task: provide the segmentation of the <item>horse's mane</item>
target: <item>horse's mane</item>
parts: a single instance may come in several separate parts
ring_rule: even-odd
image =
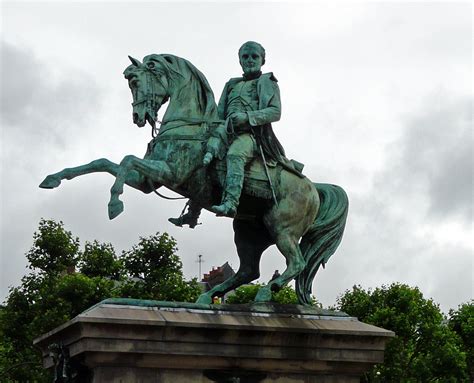
[[[154,61],[159,63],[169,77],[172,82],[177,83],[188,78],[188,76],[191,81],[183,85],[188,87],[193,85],[197,87],[197,93],[200,110],[204,119],[211,120],[215,120],[217,117],[217,110],[213,92],[205,76],[191,63],[187,60],[171,54],[152,54],[144,57],[143,62],[145,64],[149,61]]]

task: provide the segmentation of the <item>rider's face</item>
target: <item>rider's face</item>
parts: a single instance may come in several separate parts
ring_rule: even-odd
[[[253,74],[259,72],[263,63],[263,59],[261,55],[260,50],[256,47],[251,45],[247,45],[241,50],[239,58],[240,64],[244,73],[247,74]]]

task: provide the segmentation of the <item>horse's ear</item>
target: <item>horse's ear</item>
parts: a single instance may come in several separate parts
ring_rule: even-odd
[[[133,65],[139,67],[141,65],[140,61],[130,56],[128,56]]]

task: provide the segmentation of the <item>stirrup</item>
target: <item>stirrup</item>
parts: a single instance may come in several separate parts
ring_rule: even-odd
[[[173,224],[179,227],[183,227],[183,225],[188,225],[190,229],[196,228],[194,227],[198,225],[198,218],[189,214],[190,213],[187,213],[177,218],[168,218],[168,221]]]

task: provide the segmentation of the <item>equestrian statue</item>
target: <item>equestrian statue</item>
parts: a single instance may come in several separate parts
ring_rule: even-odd
[[[143,158],[127,154],[118,165],[106,159],[99,159],[78,167],[68,168],[47,176],[39,186],[43,188],[57,188],[63,179],[71,179],[88,173],[107,172],[115,177],[108,206],[109,219],[113,219],[123,212],[124,206],[120,198],[125,184],[146,193],[156,192],[159,187],[164,186],[189,199],[181,215],[168,221],[178,226],[188,225],[191,229],[196,226],[202,207],[220,216],[233,218],[234,240],[241,265],[236,274],[199,297],[197,303],[211,304],[214,297],[221,297],[227,292],[260,277],[260,255],[274,243],[286,259],[286,270],[259,289],[255,302],[271,301],[272,291],[277,291],[294,279],[299,303],[311,304],[312,283],[319,266],[324,266],[341,241],[348,212],[348,197],[341,187],[329,184],[313,183],[302,173],[303,164],[286,158],[284,150],[273,131],[271,123],[279,121],[281,113],[280,93],[276,77],[271,73],[262,73],[261,68],[265,61],[265,49],[258,43],[249,40],[239,50],[239,59],[244,76],[230,79],[226,84],[217,107],[211,88],[205,76],[187,60],[170,54],[152,54],[144,57],[143,62],[130,57],[132,63],[124,70],[133,98],[133,122],[140,127],[151,124],[153,137]],[[156,126],[158,111],[164,103],[168,103],[160,128]]]

